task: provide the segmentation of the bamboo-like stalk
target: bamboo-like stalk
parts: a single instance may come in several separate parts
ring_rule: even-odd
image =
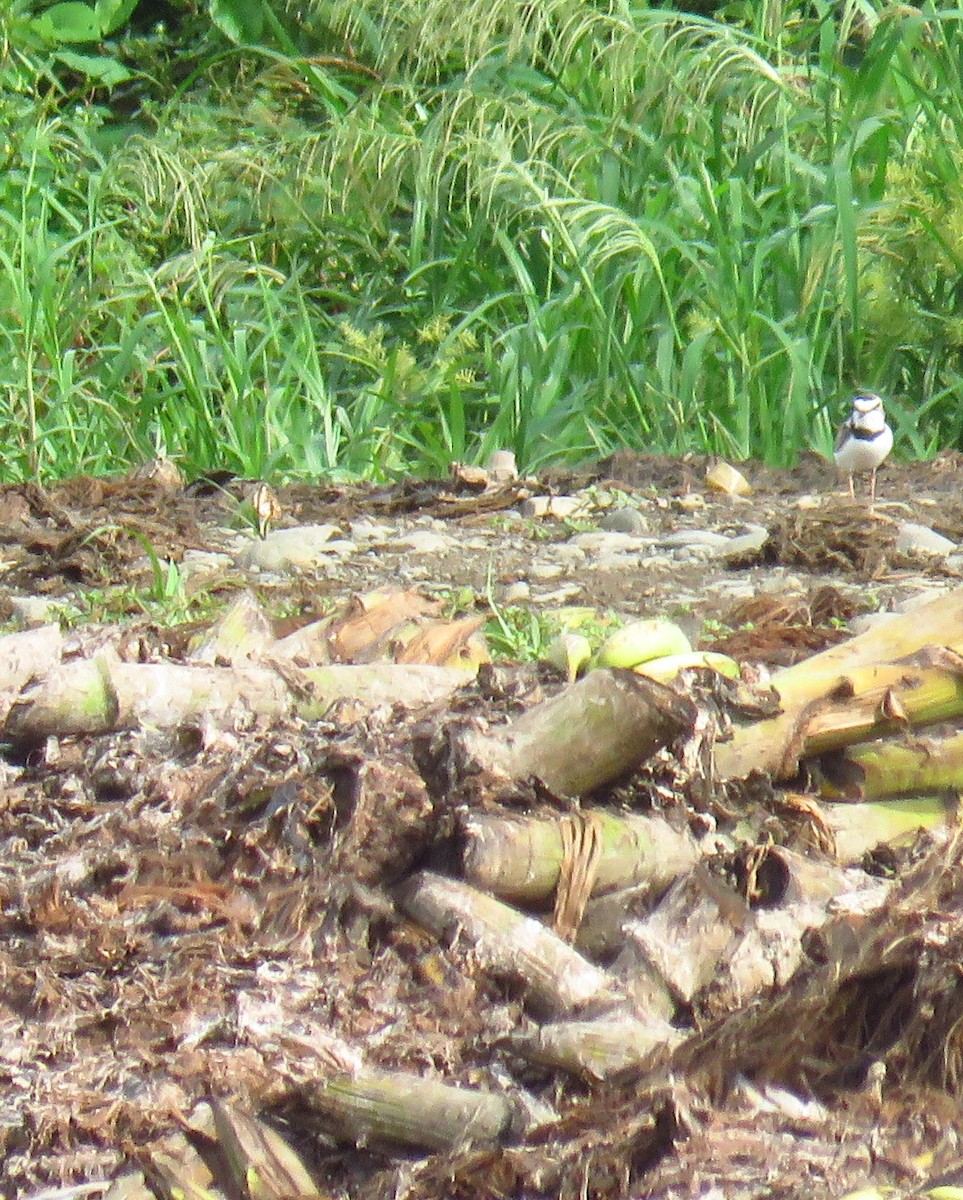
[[[470,1144],[494,1144],[512,1133],[515,1107],[507,1097],[494,1093],[443,1084],[406,1073],[363,1068],[358,1074],[335,1077],[305,1091],[305,1098],[331,1119],[335,1134],[360,1146],[373,1142],[405,1145],[433,1151],[443,1151]]]
[[[693,703],[672,689],[624,670],[598,669],[552,698],[530,709],[509,726],[484,736],[470,730],[462,736],[461,749],[468,771],[484,769],[511,779],[539,778],[555,795],[582,796],[631,772],[652,755],[692,727],[696,716]]]
[[[509,901],[532,904],[546,900],[558,885],[563,856],[563,842],[559,818],[505,816],[470,812],[462,821],[463,852],[462,861],[464,876],[471,882]],[[673,829],[665,819],[638,814],[620,814],[601,809],[584,809],[597,823],[601,838],[601,853],[593,889],[594,895],[643,881],[651,891],[666,887],[672,880],[693,865],[699,852],[690,834]]]
[[[943,737],[932,736],[900,740],[877,740],[824,755],[818,764],[820,794],[827,800],[855,799],[870,800],[901,796],[935,794],[951,791],[963,793],[963,731]]]
[[[590,1021],[560,1022],[541,1026],[535,1033],[518,1035],[512,1039],[512,1047],[529,1061],[563,1069],[577,1075],[594,1080],[605,1080],[627,1069],[652,1065],[661,1055],[674,1049],[684,1038],[684,1033],[664,1020],[651,1016],[642,1019],[630,1014],[620,1013]]]
[[[456,934],[469,942],[482,969],[523,984],[528,1001],[540,1012],[558,1016],[572,1014],[589,1006],[610,1007],[624,998],[613,977],[587,960],[543,924],[467,884],[424,871],[400,885],[397,902],[408,915],[437,936]]]

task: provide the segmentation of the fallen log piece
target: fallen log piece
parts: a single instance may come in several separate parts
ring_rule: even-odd
[[[590,1080],[602,1081],[629,1069],[651,1067],[681,1043],[687,1035],[662,1018],[651,1016],[640,1018],[630,1014],[620,1013],[589,1021],[562,1022],[544,1025],[534,1032],[515,1035],[510,1044],[521,1056],[534,1063],[561,1069]]]
[[[819,793],[826,800],[870,800],[913,795],[932,795],[951,791],[963,793],[963,731],[951,735],[878,740],[826,753],[817,762]]]
[[[591,963],[543,924],[468,884],[424,871],[406,881],[398,888],[397,901],[404,912],[437,937],[454,936],[468,941],[482,970],[521,983],[530,1004],[540,1013],[556,1016],[569,1015],[592,1006],[606,1010],[625,999],[612,976]]]
[[[783,672],[772,678],[783,712],[754,724],[734,727],[732,740],[715,745],[716,770],[722,779],[742,777],[754,769],[768,772],[775,780],[792,777],[803,758],[913,726],[932,724],[963,714],[963,659],[953,650],[931,645],[904,658],[853,667],[847,673],[828,676],[820,667],[811,678]]]
[[[470,812],[462,821],[462,869],[467,880],[505,900],[533,904],[547,900],[558,886],[564,853],[560,818],[508,817]],[[600,832],[601,852],[591,894],[595,895],[644,881],[649,892],[663,890],[678,876],[691,867],[700,855],[692,836],[673,829],[665,819],[638,814],[619,814],[601,809],[583,809],[596,822]]]
[[[510,725],[484,735],[474,731],[464,731],[459,742],[467,771],[482,769],[513,780],[536,778],[558,796],[582,796],[629,774],[653,754],[692,729],[697,714],[694,703],[671,688],[623,669],[598,669],[561,691],[558,695],[531,708]]]
[[[331,1119],[334,1135],[362,1147],[372,1142],[407,1146],[432,1151],[445,1151],[471,1144],[491,1144],[525,1132],[517,1127],[520,1109],[505,1095],[434,1082],[408,1073],[363,1068],[356,1074],[332,1078],[315,1087],[305,1088],[304,1099]]]
[[[199,721],[228,728],[247,715],[276,720],[291,713],[309,721],[321,719],[339,702],[351,701],[366,711],[386,705],[420,707],[444,698],[465,682],[465,672],[442,667],[386,664],[348,665],[337,664],[307,669],[299,673],[300,690],[291,689],[279,673],[267,667],[209,667],[169,663],[127,663],[105,656],[59,665],[24,690],[8,712],[3,735],[15,742],[39,741],[51,735],[96,734],[137,727],[168,728]]]

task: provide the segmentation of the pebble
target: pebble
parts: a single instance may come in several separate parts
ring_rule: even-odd
[[[648,523],[639,510],[633,507],[621,507],[605,514],[598,523],[600,530],[639,536],[646,533],[648,529]]]
[[[553,517],[563,519],[577,515],[587,516],[591,508],[585,498],[574,496],[537,496],[523,500],[518,507],[522,517],[533,518]]]
[[[437,554],[450,551],[457,545],[456,540],[447,534],[428,529],[419,529],[399,538],[393,543],[397,547],[404,548],[415,554]]]
[[[625,533],[609,532],[600,529],[576,534],[569,540],[570,544],[587,554],[599,555],[603,553],[637,552],[639,548],[639,538]]]

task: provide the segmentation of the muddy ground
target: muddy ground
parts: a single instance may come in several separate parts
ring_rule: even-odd
[[[397,888],[423,866],[452,867],[452,837],[466,804],[501,809],[506,797],[447,782],[436,749],[452,727],[496,727],[564,686],[550,671],[504,664],[427,707],[332,713],[322,721],[239,713],[233,722],[144,723],[97,733],[27,734],[8,718],[0,771],[0,1193],[11,1198],[60,1187],[95,1196],[142,1168],[154,1195],[174,1194],[159,1165],[187,1140],[212,1148],[191,1124],[197,1104],[215,1097],[265,1119],[297,1149],[323,1196],[839,1196],[873,1182],[906,1197],[963,1178],[960,1120],[959,871],[951,840],[924,837],[866,864],[866,876],[896,883],[886,915],[869,922],[844,978],[831,948],[813,943],[794,980],[759,993],[740,1010],[723,1011],[708,988],[673,1019],[686,1035],[678,1049],[602,1081],[524,1061],[509,1036],[540,1021],[517,988],[485,972],[456,934],[436,940],[396,910]],[[64,660],[86,660],[105,648],[127,663],[182,662],[227,601],[251,588],[282,637],[377,587],[422,592],[448,616],[581,605],[628,615],[671,615],[697,640],[751,664],[785,665],[846,636],[851,619],[959,585],[953,552],[921,558],[896,546],[900,521],[918,522],[956,542],[963,541],[960,456],[884,468],[875,515],[844,497],[828,464],[809,458],[793,472],[743,466],[754,494],[737,498],[706,487],[704,460],[671,461],[625,454],[583,471],[490,487],[463,479],[375,488],[300,485],[277,491],[276,530],[330,524],[330,549],[306,567],[257,568],[248,553],[258,542],[239,485],[182,487],[176,479],[77,480],[51,489],[8,487],[0,494],[4,616],[13,630],[49,619],[67,622]],[[551,1115],[487,1145],[424,1152],[351,1138],[317,1099],[318,1082],[343,1068],[344,1046],[371,1066],[524,1097]],[[666,814],[699,832],[737,826],[732,794],[644,773],[592,798],[599,805]],[[545,495],[581,497],[583,509],[563,520],[519,515],[522,501]],[[736,555],[709,555],[703,534],[737,537],[761,526],[769,537]],[[533,789],[514,797],[515,809],[565,810],[566,802]],[[639,518],[633,535],[602,528],[614,510],[632,508]],[[170,626],[171,597],[183,599],[186,622]],[[1,712],[15,711],[19,692],[8,688]],[[778,844],[783,827],[768,823],[764,839]]]

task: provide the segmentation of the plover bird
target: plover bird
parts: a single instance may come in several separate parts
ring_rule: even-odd
[[[893,433],[886,420],[882,400],[878,395],[868,392],[859,392],[854,396],[851,414],[841,427],[836,442],[834,456],[837,467],[848,475],[850,497],[855,500],[854,474],[864,472],[870,472],[870,508],[875,501],[876,472],[891,450],[893,443]]]

